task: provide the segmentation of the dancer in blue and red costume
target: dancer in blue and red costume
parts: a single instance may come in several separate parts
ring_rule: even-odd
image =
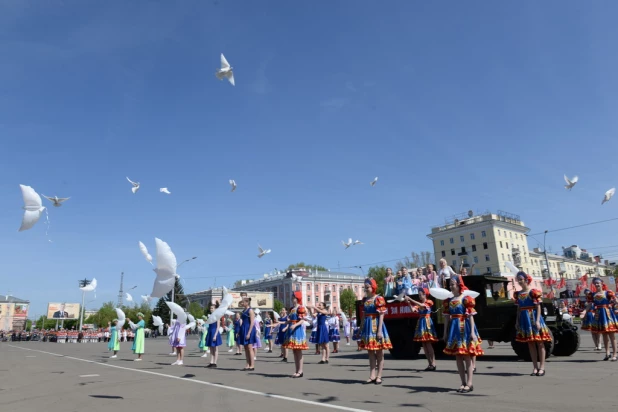
[[[550,332],[541,315],[542,292],[537,289],[530,289],[529,285],[533,281],[532,277],[524,272],[521,271],[516,274],[516,281],[522,289],[514,293],[514,298],[515,302],[518,307],[518,314],[516,320],[516,341],[521,342],[528,343],[529,350],[533,364],[533,371],[530,376],[545,376],[545,364],[546,352],[544,342],[552,340]]]
[[[443,303],[446,320],[444,331],[444,340],[446,344],[444,354],[456,356],[457,367],[462,384],[457,392],[466,393],[473,391],[473,381],[472,383],[473,372],[472,357],[483,355],[483,351],[481,347],[481,341],[476,328],[474,320],[475,310],[475,299],[469,296],[463,296],[462,292],[468,290],[463,281],[463,278],[459,275],[453,275],[449,282],[451,291],[455,297],[446,299]]]
[[[423,345],[423,349],[429,364],[425,371],[436,371],[435,355],[432,344],[440,339],[438,339],[435,327],[431,318],[431,309],[433,306],[433,301],[426,299],[429,292],[427,288],[422,288],[418,290],[419,301],[415,301],[408,296],[404,298],[411,308],[415,305],[419,314],[419,319],[418,319],[414,335],[413,341],[419,342]]]
[[[300,378],[304,376],[303,369],[303,350],[307,350],[308,346],[304,322],[307,315],[306,308],[302,304],[302,292],[298,291],[295,291],[292,296],[292,301],[294,306],[290,309],[287,321],[289,325],[286,334],[285,342],[282,346],[293,351],[296,371],[290,378]]]
[[[600,343],[600,339],[599,335],[596,331],[592,331],[592,324],[594,320],[595,315],[594,302],[587,302],[584,317],[583,317],[580,329],[583,330],[590,331],[592,336],[594,347],[594,351],[598,351],[602,350]],[[585,288],[584,292],[584,296],[588,297],[591,294],[591,290]]]
[[[359,347],[368,351],[369,362],[370,366],[370,378],[365,383],[373,383],[377,385],[382,383],[382,373],[384,365],[384,349],[391,349],[392,345],[384,321],[384,316],[387,312],[386,303],[382,296],[377,295],[377,282],[373,279],[369,278],[365,280],[365,288],[366,296],[363,301],[363,317],[361,323],[362,327],[360,337],[360,343]]]
[[[592,279],[592,285],[596,292],[587,294],[588,302],[594,304],[595,311],[595,315],[591,325],[591,331],[595,332],[603,336],[603,340],[606,354],[604,360],[617,361],[616,344],[615,334],[618,330],[618,323],[611,306],[616,300],[614,291],[609,291],[600,278],[596,277]],[[610,357],[609,343],[611,339],[612,349],[612,356]]]

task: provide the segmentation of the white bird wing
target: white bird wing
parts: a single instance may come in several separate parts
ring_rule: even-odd
[[[194,316],[189,313],[188,312],[187,317],[188,320],[191,324],[191,322],[195,322],[196,320]]]
[[[56,198],[55,201],[59,203],[62,203],[70,199],[70,197],[66,197],[68,198]]]
[[[259,253],[262,254],[266,253],[265,252],[263,248],[258,244]]]
[[[127,177],[125,178],[134,186],[140,185],[138,183],[134,182],[130,179]]]
[[[174,288],[175,284],[175,277],[164,279],[160,279],[158,275],[157,278],[154,282],[153,289],[150,296],[154,298],[160,298],[166,295]],[[155,270],[156,273],[156,269]]]
[[[36,224],[45,208],[42,205],[42,200],[38,193],[37,194],[31,186],[20,185],[24,202],[24,207],[25,211],[19,231],[27,230],[31,228]]]
[[[608,201],[612,198],[615,193],[615,188],[612,188],[606,192],[605,195],[605,200]]]
[[[235,86],[235,81],[234,76],[232,71],[229,71],[226,76],[229,82],[234,86]]]
[[[578,176],[574,176],[572,180],[571,181],[571,182],[573,185],[577,183],[578,181]]]
[[[564,179],[567,185],[570,186],[572,182],[569,179],[566,175],[564,175]]]
[[[228,308],[224,306],[221,306],[218,308],[208,316],[208,318],[206,322],[207,324],[211,324],[216,322],[222,318],[225,314],[226,309]]]
[[[480,296],[480,293],[475,291],[470,290],[466,290],[461,293],[463,297],[468,296],[469,296],[475,299],[479,296]]]
[[[196,326],[196,322],[194,321],[186,325],[185,330],[194,330]]]
[[[152,266],[152,257],[149,253],[146,246],[145,246],[143,242],[139,241],[139,247],[141,252],[147,261],[151,263]]]
[[[234,312],[229,310],[226,310],[225,313],[225,315],[231,316],[234,315]]]
[[[139,189],[139,185],[137,186],[132,187],[132,189],[131,189],[133,194],[135,194]]]
[[[161,317],[153,315],[152,317],[153,321],[153,325],[158,327],[163,325],[163,321],[162,321]]]
[[[220,307],[224,306],[227,308],[231,306],[233,302],[233,295],[224,291],[223,297],[220,303]]]
[[[402,300],[403,302],[404,297],[406,294],[406,292],[405,291],[394,297],[394,299],[389,300],[386,302],[391,303],[397,301],[401,302]]]
[[[124,312],[119,308],[115,308],[118,320],[118,326],[122,326],[121,327],[125,324],[126,320],[126,316]]]
[[[351,237],[350,239],[349,237],[348,242],[347,244],[350,245],[354,242],[353,241]]]
[[[508,268],[513,274],[513,275],[517,275],[518,272],[519,274],[519,270],[512,262],[508,261],[505,264]]]
[[[259,321],[257,322],[259,323],[263,322],[263,320],[261,316],[261,314],[260,316],[259,314],[255,316],[255,320]]]
[[[221,55],[221,69],[229,69],[230,67],[230,65],[223,54],[222,52]]]
[[[280,317],[279,313],[275,311],[273,311],[273,314],[276,321],[278,321]]]
[[[160,276],[167,278],[175,278],[176,271],[177,267],[177,260],[169,245],[165,242],[155,237],[156,249],[157,263],[157,267],[155,271],[159,277]]]
[[[429,291],[432,296],[438,299],[443,300],[450,298],[454,296],[451,292],[446,289],[442,288],[430,288]]]
[[[132,298],[131,294],[127,293],[126,294],[126,300],[129,302],[133,302],[133,298]]]
[[[182,324],[186,324],[187,316],[187,314],[182,307],[175,303],[173,302],[167,301],[165,302],[170,309],[177,318],[179,320],[176,320]]]
[[[96,278],[93,278],[90,284],[89,284],[84,287],[80,287],[80,291],[81,290],[85,292],[90,292],[95,290],[97,285],[97,281]]]
[[[171,194],[167,188],[160,188],[160,192],[167,194]]]

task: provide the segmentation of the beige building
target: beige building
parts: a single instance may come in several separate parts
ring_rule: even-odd
[[[443,257],[457,272],[461,266],[468,268],[469,273],[472,266],[472,275],[489,274],[507,276],[512,275],[505,262],[511,262],[538,280],[547,277],[547,266],[544,253],[537,249],[531,250],[528,245],[528,229],[518,215],[500,211],[496,213],[486,212],[479,214],[470,212],[447,219],[444,225],[433,227],[428,237],[432,240],[436,262]],[[573,250],[576,246],[564,249],[565,257],[548,253],[549,272],[553,278],[564,277],[568,279],[578,278],[586,274],[604,274],[604,269],[610,268],[607,262],[600,263],[600,257],[591,257]]]

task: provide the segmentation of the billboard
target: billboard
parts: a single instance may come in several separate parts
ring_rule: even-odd
[[[251,298],[251,307],[269,311],[273,309],[274,305],[273,296],[273,292],[237,292],[232,291],[228,292],[233,296],[233,301],[229,309],[235,310],[242,309],[240,302],[244,296]]]
[[[80,303],[48,303],[47,318],[50,319],[79,319],[80,309]]]
[[[15,305],[14,303],[14,317],[23,319],[27,318],[28,314],[28,309],[29,305],[27,304],[16,303]]]

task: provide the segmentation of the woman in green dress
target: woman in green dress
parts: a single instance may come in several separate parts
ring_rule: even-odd
[[[139,320],[137,324],[132,323],[130,319],[127,318],[131,327],[135,332],[134,342],[132,348],[133,352],[139,356],[135,361],[142,361],[142,357],[144,353],[144,339],[145,341],[144,331],[145,323],[143,319],[144,315],[141,312],[137,314]]]
[[[119,342],[118,319],[113,319],[113,326],[109,325],[110,339],[108,346],[109,350],[113,351],[113,355],[109,358],[117,358],[117,353],[120,347]]]
[[[208,332],[208,328],[204,326],[204,322],[207,318],[203,315],[202,319],[198,319],[198,327],[200,339],[198,345],[198,346],[203,353],[204,354],[200,357],[208,357],[209,355],[209,349],[207,345],[206,344],[206,340]]]

